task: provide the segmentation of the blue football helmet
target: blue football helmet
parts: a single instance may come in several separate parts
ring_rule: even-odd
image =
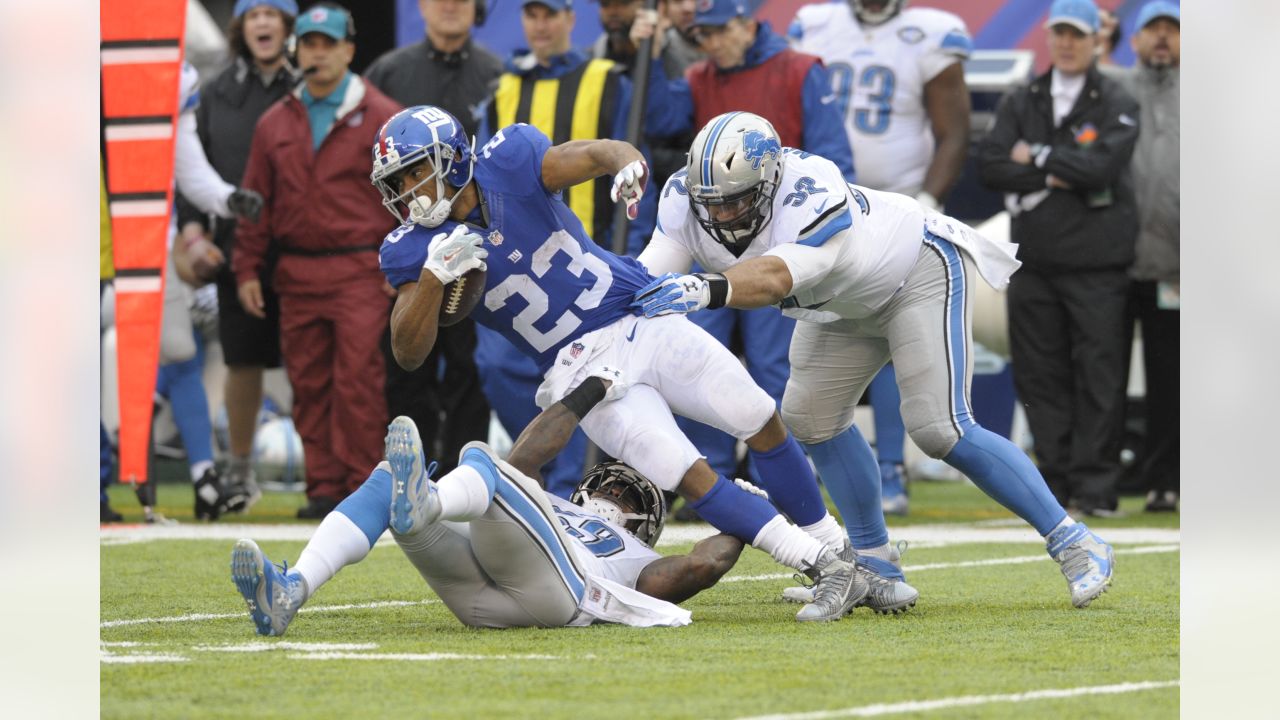
[[[401,223],[414,222],[428,228],[435,228],[447,219],[460,190],[471,181],[475,162],[474,143],[456,118],[441,108],[424,105],[407,108],[392,116],[380,129],[372,149],[373,161],[371,180],[383,197],[383,204]],[[402,191],[400,179],[403,172],[424,160],[431,165],[433,172],[414,186]],[[420,192],[430,180],[435,180],[435,201]],[[446,187],[453,187],[454,194],[446,198]]]

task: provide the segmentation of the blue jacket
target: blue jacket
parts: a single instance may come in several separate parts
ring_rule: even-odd
[[[853,154],[838,107],[834,102],[828,73],[819,62],[806,74],[802,90],[803,150],[831,160],[840,168],[847,181],[856,182]],[[692,128],[695,101],[686,78],[668,79],[660,59],[651,63],[651,80],[647,100],[646,132],[651,135],[666,136],[699,129]],[[755,41],[746,53],[743,65],[718,72],[731,73],[760,65],[789,47],[784,37],[774,33],[768,22],[759,22]]]

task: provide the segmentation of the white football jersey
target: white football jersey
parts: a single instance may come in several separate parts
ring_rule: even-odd
[[[736,263],[764,255],[774,255],[786,262],[793,279],[792,295],[781,303],[784,313],[795,318],[820,322],[868,316],[884,305],[905,280],[917,259],[924,233],[924,210],[913,198],[847,184],[836,165],[826,159],[792,148],[783,148],[783,176],[774,199],[771,218],[739,259],[702,229],[690,208],[683,169],[671,177],[661,193],[656,233],[639,259],[654,276],[667,272],[687,273],[694,261],[710,272],[723,272]]]
[[[623,529],[573,503],[556,496],[547,494],[558,519],[571,539],[570,546],[575,552],[584,570],[591,574],[607,579],[629,588],[635,588],[638,577],[642,569],[661,556]]]
[[[924,85],[949,66],[969,57],[973,45],[963,21],[952,13],[930,8],[907,8],[881,25],[861,27],[847,1],[801,6],[789,32],[796,49],[818,56],[825,62],[853,150],[858,181],[866,186],[913,195],[919,192],[934,151],[934,140],[924,104]]]

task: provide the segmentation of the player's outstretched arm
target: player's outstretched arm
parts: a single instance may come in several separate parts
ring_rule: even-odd
[[[600,402],[617,399],[625,394],[627,386],[619,371],[606,367],[601,367],[564,398],[544,410],[527,425],[515,442],[507,460],[513,466],[545,487],[545,483],[540,474],[540,468],[555,457],[567,444],[582,418]]]
[[[723,274],[711,273],[697,273],[690,275],[671,273],[661,276],[637,292],[632,306],[641,309],[647,318],[678,313],[685,314],[699,310],[726,307],[750,309],[778,303],[790,293],[793,286],[793,279],[787,264],[778,257],[762,256],[745,261],[731,268]]]
[[[725,534],[717,534],[696,544],[688,555],[663,557],[646,566],[641,572],[637,580],[636,589],[649,596],[675,603],[679,603],[715,585],[736,563],[744,546],[741,540]]]
[[[571,141],[549,148],[543,157],[542,170],[543,183],[549,190],[556,191],[562,190],[606,174],[612,175],[620,172],[633,162],[644,163],[644,157],[635,147],[624,141],[603,139]]]

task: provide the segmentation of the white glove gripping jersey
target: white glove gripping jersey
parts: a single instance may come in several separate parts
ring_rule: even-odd
[[[657,228],[651,242],[639,259],[653,275],[688,272],[694,261],[710,272],[723,272],[740,261],[769,254],[784,260],[793,279],[792,294],[781,303],[784,314],[802,321],[829,322],[842,318],[866,318],[885,305],[900,287],[915,264],[926,230],[951,241],[974,258],[982,275],[994,287],[1001,290],[1020,263],[1015,258],[1016,244],[993,242],[957,220],[927,210],[911,197],[845,183],[837,167],[826,159],[791,148],[784,148],[782,178],[773,205],[772,218],[739,259],[701,229],[688,203],[684,170],[670,177],[660,196]]]
[[[969,58],[973,45],[962,19],[948,12],[929,8],[907,8],[882,25],[862,27],[845,1],[801,6],[789,32],[796,49],[821,57],[826,65],[856,160],[858,180],[868,186],[914,196],[921,189],[935,146],[924,102],[924,85],[953,63]]]

